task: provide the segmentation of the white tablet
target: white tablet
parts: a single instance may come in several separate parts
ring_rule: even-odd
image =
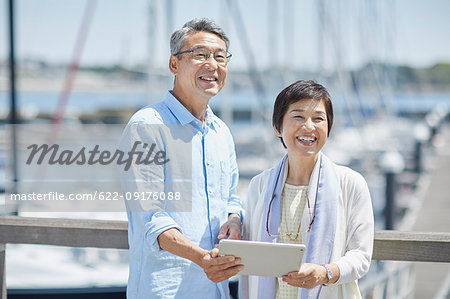
[[[305,245],[299,244],[274,243],[250,241],[225,239],[220,241],[219,246],[219,256],[225,256],[230,255],[241,258],[244,269],[238,274],[246,275],[269,276],[280,277],[289,273],[290,272],[299,270],[305,249]]]

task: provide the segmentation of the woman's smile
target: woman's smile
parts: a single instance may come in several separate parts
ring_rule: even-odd
[[[308,146],[312,146],[317,140],[318,139],[314,136],[300,136],[296,139],[303,145]]]

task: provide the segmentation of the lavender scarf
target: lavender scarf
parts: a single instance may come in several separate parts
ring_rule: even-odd
[[[315,219],[311,229],[304,262],[308,263],[323,264],[329,263],[333,247],[336,227],[338,197],[340,193],[340,179],[335,169],[335,164],[327,158],[324,154],[320,153],[310,179],[308,190],[311,205],[316,201],[316,207],[312,206],[311,210],[315,208]],[[275,196],[271,205],[270,218],[268,225],[271,233],[277,234],[280,221],[280,197],[284,182],[285,174],[287,163],[287,154],[270,173],[264,198],[264,215],[267,215],[269,204],[274,193]],[[271,299],[275,298],[275,277],[260,276],[258,280],[258,298],[263,299]],[[278,237],[268,235],[266,227],[267,217],[263,217],[261,232],[261,241],[268,242],[278,242]],[[322,286],[318,286],[310,290],[306,289],[302,289],[301,294],[302,299],[318,298]],[[315,198],[317,185],[318,186],[317,197],[317,202]]]

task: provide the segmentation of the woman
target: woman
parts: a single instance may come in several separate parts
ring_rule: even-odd
[[[247,199],[244,205],[246,212],[244,224],[244,239],[258,241],[289,243],[301,243],[307,246],[303,262],[298,272],[292,272],[280,278],[249,276],[242,276],[239,285],[242,298],[360,298],[357,280],[367,273],[371,260],[374,228],[372,206],[368,188],[363,176],[348,168],[334,164],[321,151],[329,135],[333,121],[333,111],[330,96],[323,86],[312,81],[299,81],[284,89],[277,97],[274,105],[273,120],[274,129],[288,153],[274,168],[266,170],[252,179],[249,186]]]

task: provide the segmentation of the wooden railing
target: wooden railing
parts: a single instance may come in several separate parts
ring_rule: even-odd
[[[86,247],[128,249],[127,228],[127,221],[119,221],[76,219],[41,218],[36,218],[12,216],[0,216],[0,282],[2,298],[6,298],[5,275],[5,244],[40,244],[79,247]],[[450,263],[450,233],[414,232],[388,231],[375,231],[373,259],[380,260],[426,262],[437,262]]]

